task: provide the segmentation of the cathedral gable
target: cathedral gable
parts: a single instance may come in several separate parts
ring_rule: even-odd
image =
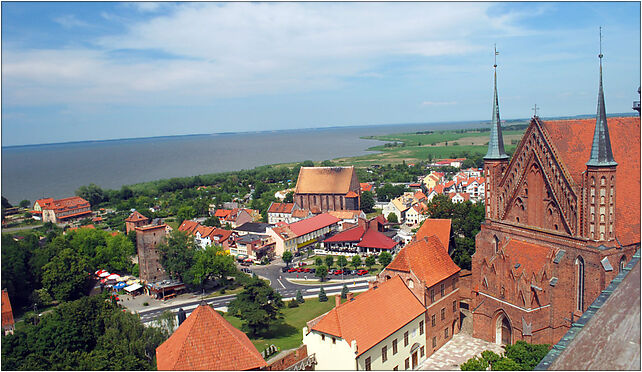
[[[563,232],[573,236],[576,232],[578,199],[576,190],[578,187],[560,162],[555,149],[549,140],[536,119],[533,119],[516,150],[498,186],[500,219],[507,221]]]

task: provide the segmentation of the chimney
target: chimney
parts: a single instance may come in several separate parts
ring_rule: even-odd
[[[341,301],[340,295],[336,295],[335,298],[335,307],[338,307],[340,305]]]
[[[178,326],[180,326],[186,319],[186,314],[185,312],[181,307],[178,311],[177,315],[178,319]]]
[[[348,292],[346,296],[347,296],[347,301],[352,301],[353,299],[353,294],[352,292]]]

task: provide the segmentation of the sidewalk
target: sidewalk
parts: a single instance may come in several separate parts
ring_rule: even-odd
[[[377,278],[374,276],[366,276],[368,277],[363,277],[347,279],[328,279],[321,283],[317,282],[320,280],[317,277],[308,279],[304,278],[280,278],[280,280],[286,280],[291,283],[297,285],[319,285],[339,283],[361,282],[365,282],[370,281]],[[316,282],[311,284],[303,283],[297,283],[293,281],[305,281]]]
[[[505,350],[499,345],[475,338],[467,334],[461,332],[457,334],[448,342],[416,368],[418,370],[460,370],[459,366],[472,357],[481,355],[481,351],[490,350],[501,355]]]
[[[167,301],[158,300],[144,294],[133,297],[127,294],[123,295],[119,295],[120,301],[118,302],[130,311],[136,313],[146,312],[191,302],[201,299],[202,295],[198,295],[190,293],[185,293]],[[149,305],[147,306],[143,305],[146,301]],[[214,297],[208,297],[206,300],[212,299]],[[216,297],[224,297],[225,295]]]

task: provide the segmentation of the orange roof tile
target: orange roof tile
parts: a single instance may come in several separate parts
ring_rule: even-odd
[[[223,209],[217,209],[215,212],[214,216],[217,217],[227,217],[231,212],[231,210]]]
[[[396,276],[363,293],[351,301],[346,302],[332,309],[315,325],[310,329],[339,337],[351,344],[352,340],[356,340],[357,346],[357,356],[362,354],[413,320],[425,313],[425,308],[417,298],[407,287],[400,277]]]
[[[361,240],[357,245],[358,247],[371,248],[386,249],[390,250],[396,247],[398,243],[387,236],[380,232],[375,228],[369,228],[363,236]]]
[[[160,229],[160,228],[164,229],[169,226],[165,224],[161,224],[157,225],[148,225],[134,228],[138,231],[144,231],[156,229]]]
[[[222,243],[226,240],[231,236],[233,232],[231,230],[227,230],[219,228],[216,228],[211,231],[209,235],[210,239],[214,240],[215,237],[218,237],[218,242]]]
[[[50,204],[53,203],[54,199],[52,198],[42,198],[44,199],[39,199],[35,201],[34,206],[36,202],[41,208],[41,209]]]
[[[358,197],[358,193],[357,195],[354,191],[349,191],[345,196],[345,197],[350,198]]]
[[[79,208],[89,207],[90,206],[89,202],[82,198],[77,196],[66,198],[63,199],[55,200],[41,209],[52,209],[56,212],[71,210]]]
[[[360,183],[361,192],[362,191],[372,191],[373,185],[369,183]]]
[[[301,210],[296,210],[292,212],[292,217],[297,218],[307,218],[311,213],[311,211],[307,209],[299,209]]]
[[[361,226],[356,226],[356,227],[344,230],[324,240],[324,243],[337,242],[344,242],[348,241],[353,242],[359,242],[364,234],[365,232],[365,227]]]
[[[268,365],[246,335],[228,322],[210,306],[201,304],[197,307],[168,339],[156,349],[157,365],[158,370],[246,370],[264,368]]]
[[[279,203],[273,202],[270,206],[268,210],[268,213],[286,213],[290,214],[293,210],[295,205],[294,203]]]
[[[423,192],[419,191],[418,191],[414,194],[414,198],[420,200],[420,201],[427,198],[425,194]]]
[[[95,229],[95,226],[92,224],[88,224],[90,225],[85,225],[78,227],[72,227],[67,230],[68,231],[74,231],[80,229],[86,228],[87,229]]]
[[[124,221],[129,222],[136,222],[145,220],[149,220],[148,218],[143,215],[140,212],[136,211],[135,211]]]
[[[357,217],[361,215],[362,211],[358,210],[341,210],[337,211],[328,211],[327,213],[331,215],[340,219],[352,219]]]
[[[327,194],[346,194],[350,189],[352,178],[355,173],[354,167],[301,167],[298,178],[295,193],[310,193],[314,194],[318,193]]]
[[[179,227],[177,230],[186,232],[190,234],[194,234],[196,229],[198,228],[199,224],[198,222],[189,220],[184,220]]]
[[[15,323],[13,318],[12,307],[9,298],[7,289],[2,289],[1,306],[1,323],[2,327],[11,326]]]
[[[415,238],[418,240],[434,235],[437,237],[445,249],[448,250],[450,239],[452,222],[451,219],[426,219],[416,233]]]
[[[290,230],[296,234],[297,236],[301,236],[309,233],[337,223],[341,220],[327,213],[323,213],[314,217],[309,218],[299,221],[293,223],[289,225]]]
[[[607,119],[614,160],[618,163],[616,170],[616,191],[615,230],[617,239],[624,245],[640,242],[640,210],[641,206],[640,187],[640,117],[610,117]],[[591,148],[595,125],[595,118],[590,119],[550,121],[542,122],[543,127],[548,134],[570,175],[577,184],[581,184],[582,172],[586,171],[586,163],[590,157]]]
[[[420,280],[424,281],[426,287],[430,287],[460,271],[460,268],[454,263],[437,237],[432,235],[410,243],[403,248],[386,268],[387,269],[407,272],[412,271]]]
[[[522,273],[525,273],[529,278],[534,274],[538,274],[553,257],[553,249],[551,248],[514,239],[511,239],[502,250],[503,253],[510,265],[510,267],[516,278]],[[519,267],[515,268],[515,264],[519,264]]]

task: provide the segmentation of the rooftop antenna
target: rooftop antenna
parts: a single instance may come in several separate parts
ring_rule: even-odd
[[[534,106],[535,107],[531,109],[534,111],[534,117],[537,117],[537,112],[538,108],[536,103]]]
[[[496,57],[499,53],[496,48],[496,44],[494,44],[494,67],[496,70],[497,64],[497,62]]]

